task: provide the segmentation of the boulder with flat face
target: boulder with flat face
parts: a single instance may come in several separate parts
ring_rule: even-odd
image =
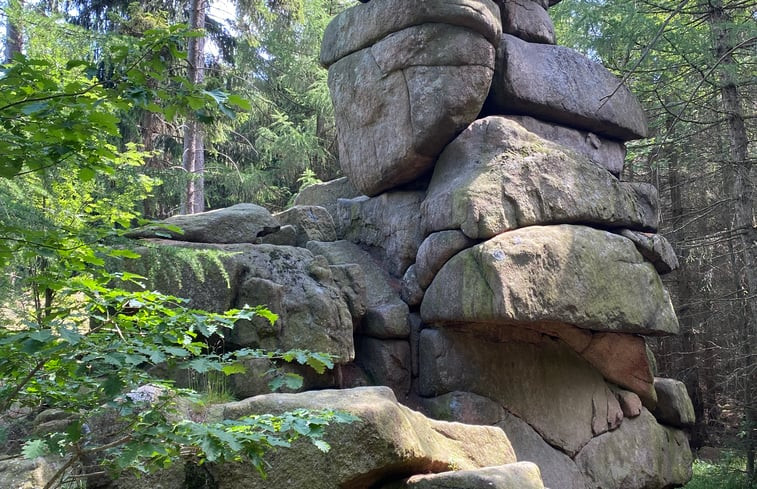
[[[363,336],[358,338],[356,346],[356,355],[357,361],[375,385],[389,386],[394,391],[398,398],[403,399],[409,393],[411,384],[411,360],[410,343],[406,340],[388,339],[384,340]]]
[[[423,238],[420,222],[420,204],[424,197],[424,191],[391,191],[371,198],[365,196],[352,199],[340,199],[338,203],[339,226],[344,239],[376,251],[382,260],[386,270],[395,277],[402,277],[409,266],[414,263],[418,249]]]
[[[370,254],[351,242],[342,240],[334,242],[320,242],[312,241],[308,243],[308,249],[315,255],[323,255],[332,266],[338,266],[342,264],[356,264],[361,270],[367,284],[369,284],[365,289],[365,315],[359,326],[358,332],[367,336],[384,339],[399,338],[408,338],[410,331],[408,320],[409,310],[408,306],[400,297],[398,290],[399,286]]]
[[[651,412],[660,423],[680,428],[693,426],[696,420],[693,405],[684,383],[674,379],[658,377],[654,379],[654,385],[658,399],[657,407]]]
[[[547,322],[568,324],[589,330],[655,335],[678,333],[678,323],[668,294],[654,268],[644,260],[629,240],[608,232],[582,226],[561,225],[557,226],[533,226],[508,232],[459,253],[447,262],[426,291],[421,308],[422,319],[428,324],[484,324],[494,330],[500,325]]]
[[[524,114],[548,121],[559,123],[622,141],[645,138],[648,132],[646,120],[642,107],[634,95],[607,69],[579,53],[566,47],[526,42],[510,34],[503,34],[497,56],[497,66],[492,85],[491,110],[506,114]]]
[[[619,177],[623,170],[626,153],[626,147],[622,142],[597,135],[592,132],[575,129],[565,125],[552,123],[524,115],[511,115],[506,117],[517,122],[526,129],[544,139],[566,147],[586,157],[592,162],[606,169],[615,176]]]
[[[462,27],[477,33],[494,45],[499,41],[501,30],[499,10],[496,4],[489,0],[373,0],[370,5],[356,6],[346,10],[335,17],[326,28],[321,47],[320,60],[322,65],[328,67],[338,60],[350,54],[370,46],[389,35],[409,27],[427,24],[447,24]]]
[[[349,199],[357,197],[361,195],[359,191],[352,185],[346,177],[343,177],[326,182],[318,183],[310,185],[300,190],[298,194],[294,197],[293,204],[296,206],[319,206],[325,208],[332,217],[335,224],[338,224],[337,215],[337,201],[342,198]]]
[[[419,392],[421,396],[431,397],[457,391],[469,391],[491,399],[532,426],[547,442],[572,456],[597,434],[617,427],[619,407],[616,399],[600,374],[562,342],[535,333],[530,341],[493,342],[469,333],[446,328],[422,330],[420,335]]]
[[[171,216],[160,223],[171,227],[167,229],[159,225],[136,229],[126,235],[132,238],[165,238],[198,243],[254,243],[260,238],[279,230],[280,224],[271,214],[268,210],[256,204],[235,204],[231,207],[194,214]]]
[[[419,475],[413,476],[402,482],[383,487],[382,489],[544,489],[539,469],[536,465],[530,462],[519,462],[501,466],[470,470],[453,471],[428,475]]]
[[[254,397],[225,405],[223,418],[234,419],[245,415],[263,413],[279,413],[299,408],[342,410],[357,416],[358,420],[350,424],[332,424],[326,427],[324,438],[331,446],[329,453],[324,453],[304,440],[294,443],[293,447],[273,451],[266,457],[268,478],[264,480],[246,464],[226,464],[212,468],[221,489],[244,488],[300,488],[319,489],[379,487],[385,483],[414,475],[457,470],[469,470],[512,463],[516,461],[511,447],[505,435],[499,428],[466,425],[432,420],[398,403],[392,391],[385,386],[353,389],[314,391],[298,394],[272,394]]]
[[[345,174],[358,191],[371,196],[414,180],[428,171],[443,148],[478,115],[489,90],[493,74],[495,50],[500,27],[498,7],[489,0],[424,1],[390,0],[375,0],[367,4],[354,7],[337,16],[328,27],[323,41],[322,62],[329,67],[328,82],[334,106],[339,137],[339,162]]]
[[[564,453],[550,445],[527,423],[516,416],[509,413],[505,413],[502,420],[497,424],[507,435],[513,446],[518,460],[525,460],[533,462],[539,466],[544,483],[547,487],[565,489],[587,489],[586,483],[582,474],[573,460]]]
[[[627,489],[661,489],[681,486],[690,480],[692,473],[692,456],[685,433],[679,430],[665,427],[659,424],[648,410],[644,409],[638,417],[624,420],[619,429],[599,436],[590,441],[575,458],[575,462],[584,474],[590,489],[620,488]]]
[[[329,212],[324,207],[316,206],[306,206],[296,205],[273,216],[283,225],[288,225],[293,227],[295,232],[294,246],[305,247],[306,243],[311,240],[320,241],[335,241],[337,237],[333,219]]]
[[[435,275],[450,258],[459,252],[476,244],[475,240],[468,238],[465,234],[458,230],[447,230],[430,234],[421,244],[418,249],[415,266],[415,271],[417,280],[420,287],[424,289],[431,283]]]
[[[552,44],[556,43],[554,26],[546,10],[546,6],[539,1],[531,0],[495,0],[500,8],[504,33],[510,34],[529,42]]]
[[[333,354],[337,363],[345,363],[354,359],[352,312],[359,313],[359,304],[348,305],[346,297],[352,285],[332,270],[327,260],[303,248],[269,245],[192,243],[170,240],[150,240],[147,246],[135,249],[142,255],[140,259],[127,261],[128,270],[146,277],[145,284],[149,289],[189,299],[189,307],[219,312],[248,305],[253,306],[264,305],[280,317],[273,326],[261,318],[251,321],[239,321],[225,339],[230,345],[238,347],[281,349],[304,349]]]
[[[654,230],[658,224],[658,202],[656,189],[650,185],[621,182],[604,169],[592,163],[582,156],[541,138],[525,129],[514,120],[493,116],[475,121],[446,148],[438,160],[421,209],[422,223],[427,233],[445,230],[458,229],[471,239],[487,239],[508,230],[524,226],[568,223],[585,224],[604,228],[619,227],[641,230]]]
[[[665,237],[659,234],[646,233],[628,230],[621,230],[620,234],[633,242],[639,251],[648,261],[654,265],[659,274],[664,274],[669,273],[678,268],[679,264],[677,256],[672,246]]]

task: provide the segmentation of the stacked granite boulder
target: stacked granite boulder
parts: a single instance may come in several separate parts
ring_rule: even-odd
[[[340,407],[371,418],[375,406],[387,404],[374,427],[332,439],[333,444],[376,437],[384,424],[412,418],[416,429],[407,441],[391,430],[385,433],[391,455],[379,470],[373,449],[344,449],[336,459],[312,457],[304,452],[272,461],[272,473],[282,470],[281,482],[266,487],[311,486],[307,473],[314,472],[334,487],[420,488],[541,487],[556,489],[659,489],[683,485],[691,476],[691,454],[683,429],[693,423],[691,404],[681,383],[658,377],[644,336],[677,334],[678,322],[660,276],[676,268],[675,254],[658,230],[657,190],[651,185],[621,181],[626,141],[647,136],[645,117],[634,96],[606,69],[575,52],[557,45],[547,10],[556,0],[372,0],[356,5],[334,18],[325,34],[320,61],[327,67],[339,135],[339,158],[346,178],[305,188],[291,209],[275,215],[252,204],[168,220],[184,230],[148,229],[133,236],[146,239],[136,271],[159,279],[151,286],[192,299],[195,306],[218,311],[247,304],[266,304],[281,317],[276,324],[241,324],[226,338],[226,347],[303,348],[333,354],[337,367],[328,376],[306,376],[305,389],[383,385],[393,390],[310,393],[249,401],[268,410],[278,405]],[[250,374],[233,376],[232,389],[240,398],[265,392],[267,365],[250,365]],[[421,418],[397,404],[397,400],[438,419],[502,428],[509,441],[491,431],[461,430],[456,423],[420,429]],[[460,463],[438,457],[451,442],[466,454],[465,442],[504,452],[479,459],[465,455]],[[178,270],[155,273],[171,248],[197,253]],[[245,470],[219,471],[244,478]]]
[[[347,10],[332,21],[324,37],[321,61],[327,67],[339,134],[339,158],[351,188],[343,180],[306,190],[297,199],[302,204],[331,206],[341,242],[307,244],[312,253],[324,255],[332,266],[351,260],[344,251],[358,245],[365,253],[361,267],[377,277],[368,281],[366,316],[356,328],[356,361],[371,382],[391,386],[399,397],[438,418],[500,426],[507,433],[519,459],[537,463],[547,486],[555,488],[654,489],[683,485],[690,477],[691,455],[683,428],[692,422],[685,399],[674,402],[657,392],[672,381],[654,378],[654,361],[643,337],[678,333],[678,322],[660,276],[676,268],[675,254],[658,230],[658,193],[652,185],[621,181],[626,141],[647,137],[646,117],[634,95],[605,68],[574,51],[557,45],[547,10],[554,0],[372,0]],[[380,293],[372,289],[380,274],[389,288]],[[386,299],[391,288],[400,290],[401,302]]]

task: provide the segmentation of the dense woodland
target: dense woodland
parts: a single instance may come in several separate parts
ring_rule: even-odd
[[[352,3],[347,0],[242,0],[209,6],[206,1],[5,0],[0,6],[5,32],[5,65],[0,71],[0,313],[2,321],[41,324],[72,308],[63,285],[102,262],[100,243],[116,243],[123,230],[144,220],[250,202],[282,210],[302,186],[340,176],[332,111],[324,70],[317,64],[322,32],[331,17]],[[681,267],[666,278],[681,323],[681,336],[652,341],[660,375],[683,379],[695,405],[697,423],[691,434],[692,448],[719,447],[746,461],[742,468],[754,478],[757,435],[757,230],[754,215],[757,115],[757,0],[565,0],[550,9],[560,42],[602,62],[628,84],[641,100],[649,117],[651,138],[630,145],[623,179],[654,183],[661,194],[663,233],[677,250]]]
[[[562,43],[590,53],[625,79],[640,98],[648,114],[652,137],[631,146],[623,177],[628,180],[653,182],[661,194],[662,232],[675,247],[681,267],[667,278],[682,330],[681,336],[659,340],[654,346],[660,374],[684,380],[695,405],[697,424],[691,435],[692,447],[713,446],[740,447],[748,456],[749,469],[753,474],[757,409],[757,239],[754,212],[757,71],[757,3],[710,0],[673,2],[563,2],[552,10]]]

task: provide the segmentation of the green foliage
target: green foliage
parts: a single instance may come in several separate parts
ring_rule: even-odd
[[[65,464],[44,489],[62,484],[70,471],[95,460],[115,469],[156,470],[183,456],[202,461],[248,460],[263,473],[262,454],[272,446],[286,446],[299,437],[307,438],[324,450],[323,429],[327,424],[351,421],[351,417],[337,413],[299,411],[210,424],[184,421],[185,400],[200,400],[192,391],[175,388],[172,383],[149,374],[156,365],[180,368],[210,377],[244,373],[243,361],[257,358],[308,365],[320,372],[333,366],[329,356],[305,351],[218,351],[209,347],[209,338],[222,338],[238,321],[260,316],[272,324],[278,318],[261,305],[219,314],[190,309],[184,299],[140,288],[144,277],[131,273],[110,273],[105,264],[138,256],[121,245],[123,235],[133,223],[143,224],[139,203],[153,193],[160,182],[140,172],[148,154],[121,140],[124,117],[136,110],[155,113],[168,122],[190,114],[209,123],[250,107],[242,98],[204,87],[197,88],[173,73],[174,63],[182,61],[186,31],[182,26],[144,31],[139,39],[112,36],[91,38],[102,54],[100,63],[79,59],[57,59],[66,49],[43,50],[32,44],[28,52],[44,52],[40,58],[19,56],[0,71],[0,208],[0,413],[12,407],[28,407],[35,410],[52,406],[70,414],[67,429],[28,441],[22,450],[28,458],[51,452],[65,456]],[[203,274],[207,265],[222,265],[219,256],[203,254],[193,272]],[[302,379],[284,374],[277,386],[296,386]]]
[[[743,459],[734,459],[715,464],[700,460],[695,460],[693,466],[693,476],[691,481],[683,487],[686,489],[753,489],[757,488],[755,481],[749,482],[745,470],[745,463]]]

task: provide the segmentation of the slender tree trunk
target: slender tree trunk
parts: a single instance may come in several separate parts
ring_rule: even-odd
[[[23,30],[20,21],[20,13],[24,4],[24,0],[9,0],[8,4],[6,30],[5,53],[5,62],[10,62],[15,54],[21,53],[23,46]]]
[[[733,177],[731,194],[733,214],[732,229],[735,269],[744,310],[741,335],[744,375],[746,375],[743,384],[744,420],[746,432],[745,443],[748,477],[755,479],[755,452],[757,441],[757,404],[754,398],[755,378],[750,372],[754,369],[753,356],[757,351],[757,258],[757,232],[754,226],[754,192],[749,179],[752,163],[747,155],[749,143],[741,99],[734,75],[736,64],[733,54],[734,44],[729,28],[730,19],[721,0],[709,0],[708,16],[713,36],[714,51],[722,66],[719,71],[721,104],[726,116],[726,123],[729,137],[728,168]]]
[[[705,429],[704,403],[700,381],[700,349],[695,331],[696,321],[696,311],[692,304],[696,293],[693,287],[694,280],[692,267],[689,261],[690,249],[685,246],[690,233],[685,224],[684,183],[686,177],[679,146],[674,143],[667,143],[661,149],[662,156],[667,163],[667,178],[670,195],[671,213],[670,224],[672,228],[671,239],[679,257],[679,267],[675,273],[677,312],[681,328],[679,358],[675,360],[677,364],[676,371],[683,372],[682,379],[691,397],[697,420],[691,435],[690,443],[694,450],[704,445]],[[672,114],[665,123],[669,132],[674,130],[674,120]]]
[[[204,137],[202,124],[194,118],[190,117],[186,123],[184,134],[183,167],[189,178],[184,199],[182,212],[186,214],[204,212]],[[190,38],[188,49],[188,79],[195,84],[201,84],[204,79],[204,44],[205,40],[203,36]],[[190,11],[190,28],[195,29],[205,29],[205,12],[208,0],[192,0]]]

